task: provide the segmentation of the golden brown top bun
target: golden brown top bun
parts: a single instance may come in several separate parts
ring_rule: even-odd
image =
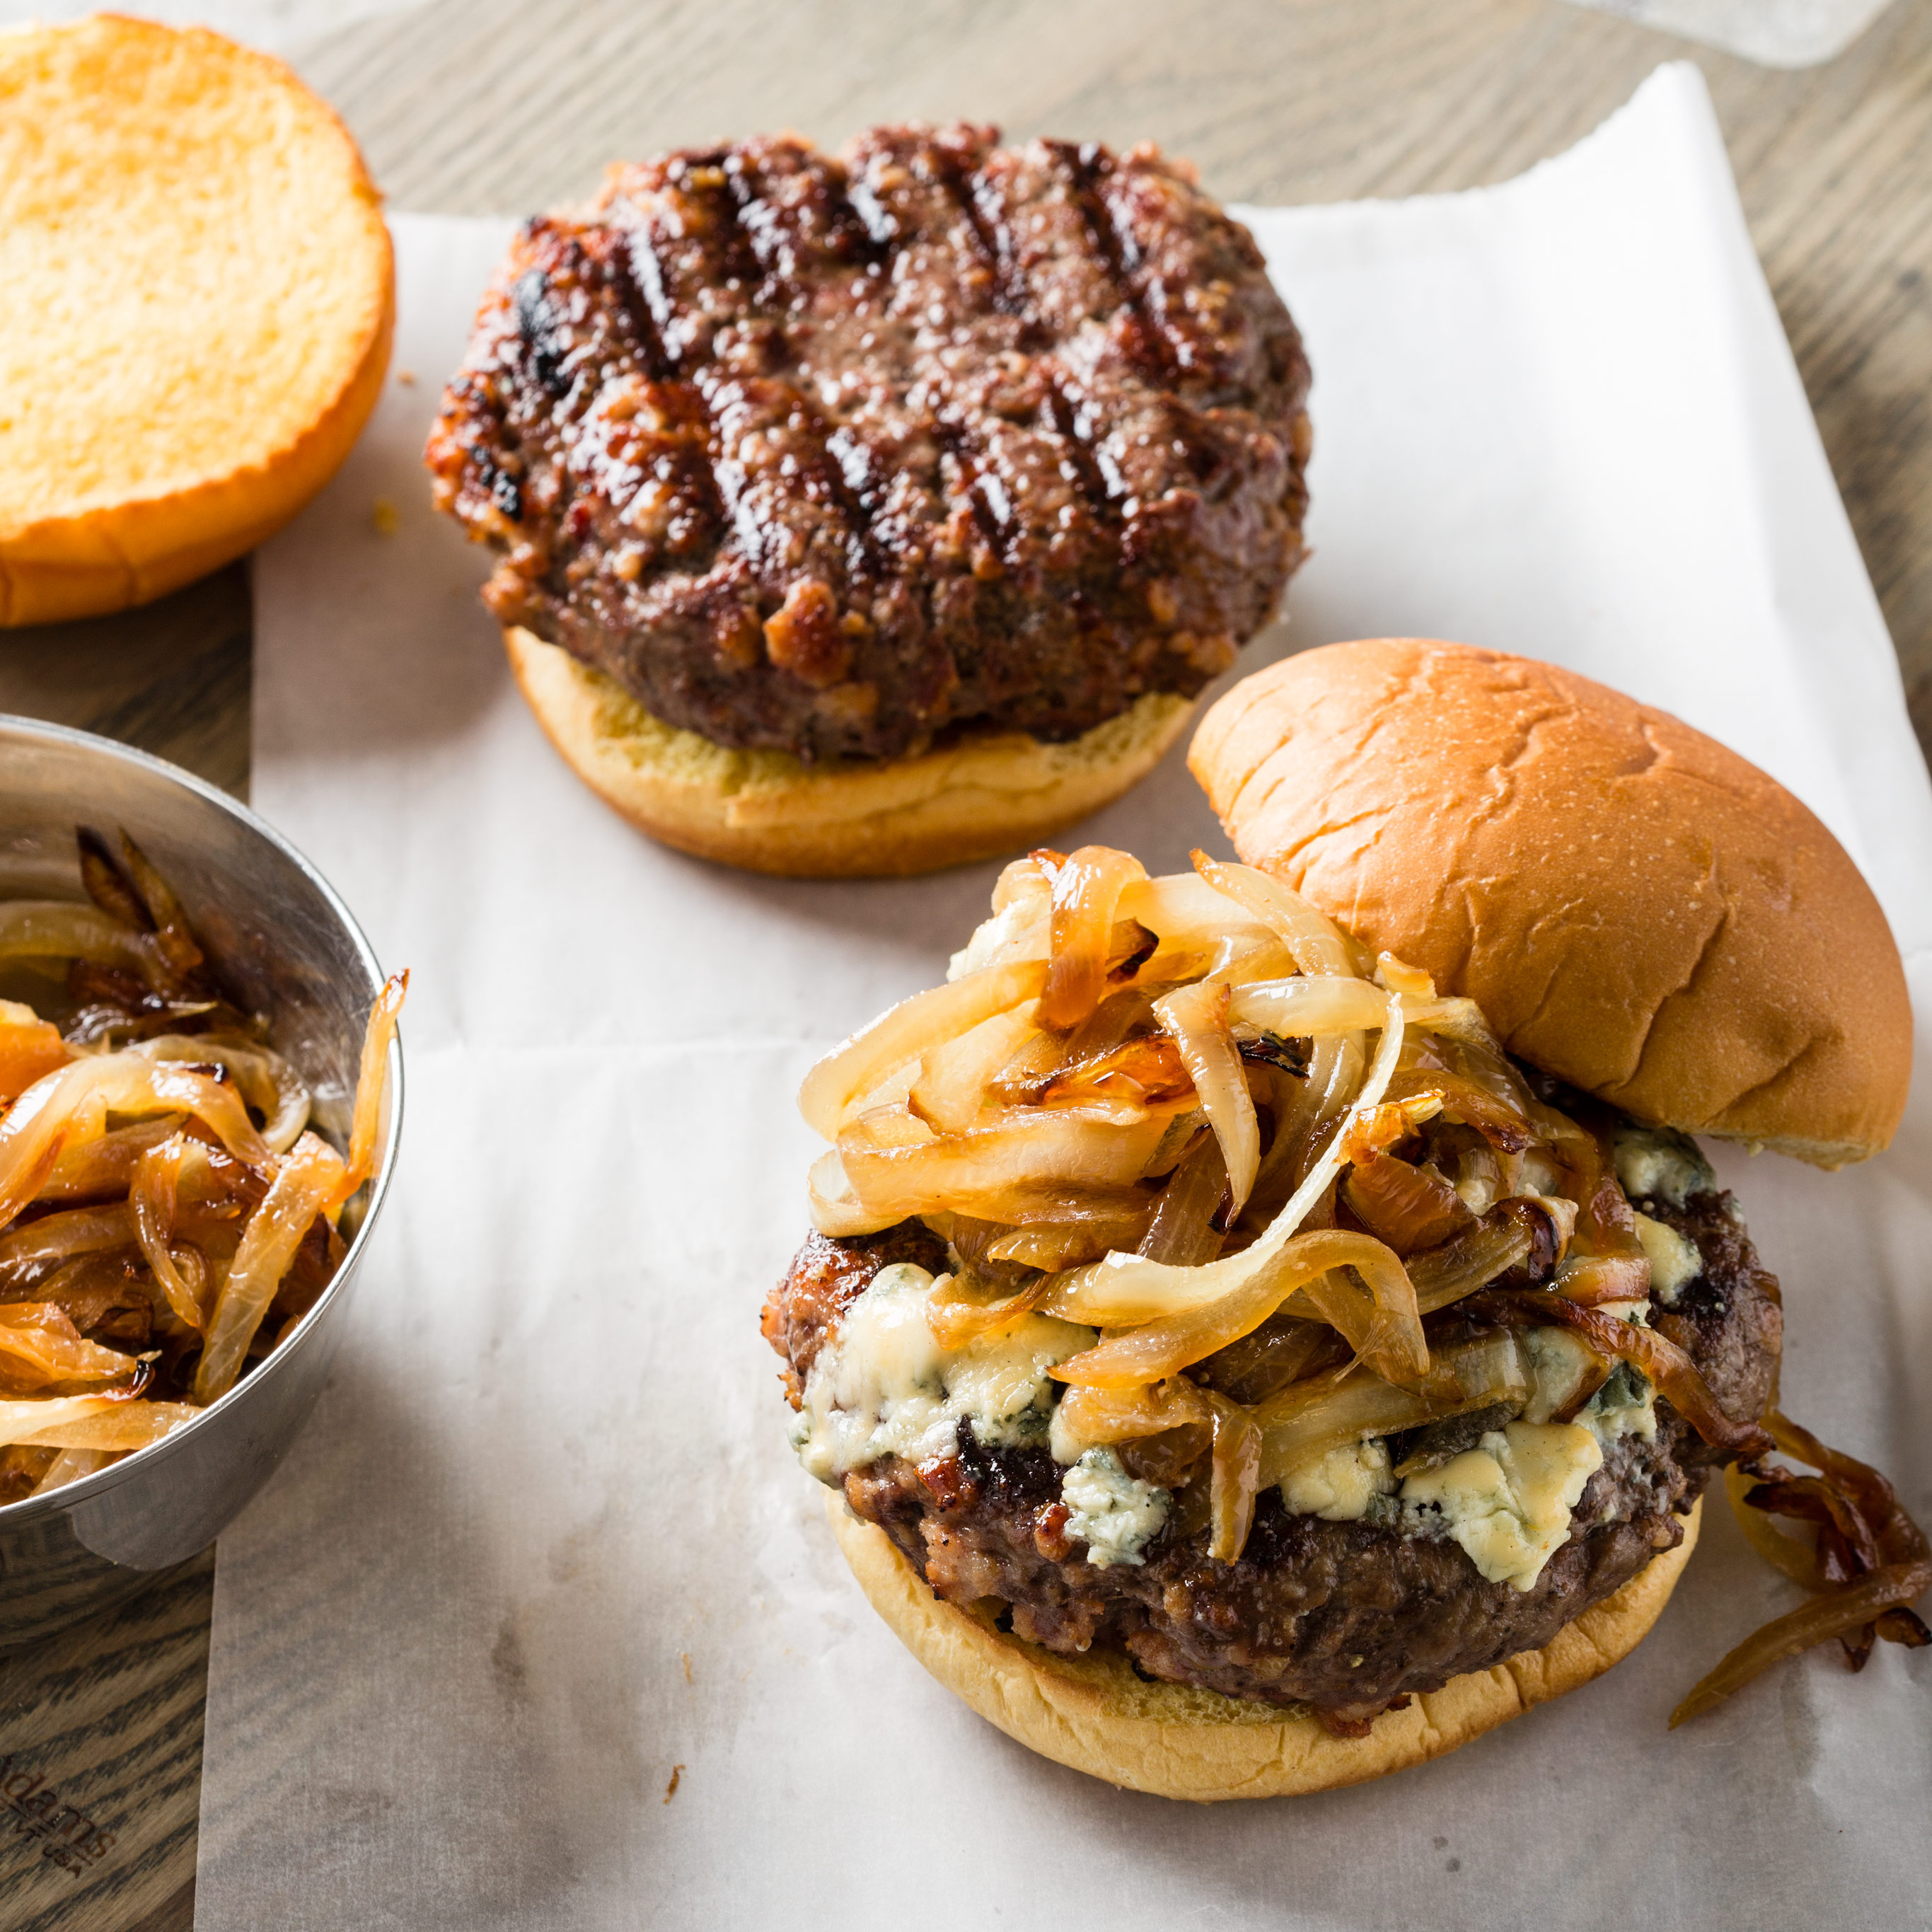
[[[240,554],[288,519],[339,466],[380,392],[392,324],[392,261],[378,196],[340,122],[284,65],[209,33],[104,14],[63,26],[0,32],[0,622],[18,626],[95,614],[148,600]]]
[[[1852,860],[1815,815],[1763,772],[1677,719],[1572,673],[1532,660],[1430,640],[1385,639],[1331,645],[1284,661],[1234,686],[1202,720],[1189,760],[1243,860],[1280,877],[1368,943],[1430,971],[1444,988],[1475,998],[1511,1052],[1646,1121],[1766,1145],[1828,1168],[1864,1158],[1889,1143],[1906,1102],[1912,1024],[1901,962],[1882,910]]]
[[[1520,1654],[1485,1672],[1468,1673],[1376,1718],[1366,1737],[1335,1738],[1311,1714],[1138,1677],[1120,1650],[1067,1658],[1028,1643],[933,1594],[880,1528],[854,1516],[836,1492],[827,1497],[827,1510],[842,1552],[872,1604],[933,1676],[1001,1731],[1045,1756],[1120,1786],[1196,1802],[1300,1795],[1354,1784],[1427,1761],[1597,1677],[1634,1650],[1660,1616],[1696,1543],[1701,1503],[1693,1506],[1680,1546],[1658,1556],[1613,1595],[1565,1626],[1544,1650]]]
[[[1025,850],[1111,802],[1145,775],[1181,734],[1193,702],[1172,694],[1146,694],[1126,712],[1065,743],[1048,743],[1012,730],[990,730],[914,758],[808,766],[787,753],[732,750],[656,718],[611,679],[519,626],[503,633],[518,686],[553,745],[590,788],[642,831],[674,848],[745,869],[786,876],[860,878],[906,875]]]

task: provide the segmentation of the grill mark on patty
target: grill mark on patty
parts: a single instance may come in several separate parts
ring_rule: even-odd
[[[518,278],[513,286],[512,298],[520,336],[538,384],[557,400],[568,394],[572,384],[563,376],[563,366],[570,350],[550,288],[539,271],[532,268]]]
[[[932,151],[937,158],[938,177],[957,206],[969,233],[992,272],[993,305],[996,312],[1033,320],[1033,309],[1029,292],[1017,273],[1010,227],[994,185],[980,170],[968,171],[956,157],[935,145]]]
[[[656,277],[660,274],[648,234],[634,227],[610,253],[608,266],[610,284],[635,353],[646,375],[656,382],[668,382],[675,380],[669,357],[651,308],[637,278],[636,255],[641,247]]]
[[[1064,462],[1089,511],[1100,526],[1118,526],[1120,520],[1120,496],[1114,490],[1102,470],[1092,444],[1083,434],[1084,411],[1070,393],[1065,372],[1055,369],[1049,376],[1047,395],[1042,409],[1048,428],[1066,452]]]
[[[1134,340],[1130,362],[1146,364],[1150,371],[1167,377],[1174,373],[1174,358],[1166,329],[1150,315],[1128,256],[1138,246],[1121,234],[1100,187],[1102,150],[1097,144],[1048,141],[1042,144],[1065,168],[1072,185],[1073,197],[1096,256],[1131,319]]]
[[[779,321],[770,310],[786,308],[785,292],[798,286],[784,263],[785,254],[804,255],[803,233],[782,200],[754,180],[745,156],[733,153],[723,164],[725,194],[739,246],[757,262],[762,275],[743,320],[761,331]],[[796,382],[789,382],[792,417],[801,419],[811,449],[788,453],[805,482],[807,500],[831,508],[844,535],[840,548],[847,572],[854,579],[874,574],[883,562],[872,538],[872,514],[862,497],[848,486],[842,466],[827,448],[830,433],[821,412]],[[819,156],[816,168],[808,170],[816,190],[829,193],[832,178]],[[856,212],[844,202],[849,230],[862,230]]]

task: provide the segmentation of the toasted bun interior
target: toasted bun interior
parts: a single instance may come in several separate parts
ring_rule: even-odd
[[[1511,1052],[1646,1120],[1772,1147],[1828,1168],[1865,1157],[1888,1144],[1904,1110],[1909,1078],[1912,1024],[1902,964],[1882,912],[1850,858],[1814,814],[1763,772],[1677,719],[1567,670],[1526,658],[1426,640],[1384,639],[1332,645],[1288,658],[1240,682],[1208,712],[1194,739],[1189,761],[1244,860],[1279,876],[1369,943],[1429,970],[1444,989],[1475,998]]]
[[[378,196],[341,123],[284,65],[210,33],[103,14],[64,26],[0,32],[0,622],[16,626],[96,614],[151,599],[238,555],[285,521],[334,472],[374,404],[386,365],[392,314],[392,258]]]
[[[552,743],[590,788],[645,833],[676,848],[753,872],[799,877],[902,876],[1024,850],[1110,802],[1146,775],[1180,735],[1192,710],[1191,700],[1166,694],[1144,696],[1126,712],[1066,743],[1048,743],[1015,731],[988,731],[914,758],[810,767],[786,753],[731,750],[656,719],[612,680],[519,626],[506,629],[505,643],[518,685]]]
[[[827,1497],[827,1512],[842,1550],[872,1604],[933,1676],[998,1728],[1042,1756],[1120,1786],[1167,1797],[1202,1801],[1299,1795],[1345,1786],[1428,1761],[1597,1677],[1634,1649],[1660,1616],[1696,1542],[1702,1503],[1694,1506],[1678,1548],[1661,1554],[1615,1594],[1566,1626],[1548,1646],[1414,1696],[1406,1710],[1385,1712],[1360,1739],[1333,1737],[1312,1714],[1139,1677],[1119,1652],[1067,1659],[999,1631],[990,1622],[936,1597],[879,1528],[853,1516],[836,1492]]]

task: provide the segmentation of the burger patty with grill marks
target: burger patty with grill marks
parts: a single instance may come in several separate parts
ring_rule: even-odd
[[[1302,551],[1309,368],[1252,238],[1158,152],[1042,141],[1003,150],[992,128],[875,128],[835,158],[787,136],[616,168],[588,212],[529,223],[486,299],[427,452],[439,505],[503,554],[484,595],[491,610],[608,674],[658,718],[728,746],[875,759],[919,752],[952,727],[992,724],[1064,739],[1121,713],[1146,692],[1197,692],[1269,617]]]
[[[1485,1580],[1455,1542],[1372,1525],[1289,1514],[1276,1490],[1263,1492],[1243,1556],[1230,1564],[1208,1557],[1206,1532],[1183,1538],[1171,1522],[1147,1546],[1142,1564],[1096,1567],[1064,1535],[1060,1468],[1046,1448],[988,1448],[962,1422],[955,1456],[918,1465],[890,1456],[848,1472],[844,1495],[854,1513],[880,1526],[938,1594],[961,1605],[1001,1598],[1014,1634],[1063,1654],[1116,1643],[1149,1676],[1285,1706],[1304,1703],[1356,1722],[1402,1694],[1437,1690],[1454,1677],[1546,1646],[1566,1623],[1612,1594],[1683,1535],[1681,1522],[1722,1458],[1659,1396],[1654,1440],[1628,1435],[1612,1442],[1572,1514],[1570,1534],[1528,1590]],[[1729,1195],[1702,1192],[1677,1204],[1656,1198],[1634,1203],[1696,1246],[1702,1270],[1653,1313],[1654,1326],[1689,1352],[1725,1412],[1742,1420],[1762,1412],[1780,1350],[1782,1321],[1775,1280],[1762,1270]],[[839,1241],[811,1236],[766,1304],[764,1333],[787,1360],[784,1378],[795,1402],[803,1375],[880,1267],[903,1260],[937,1272],[946,1264],[944,1244],[910,1222],[883,1234]]]

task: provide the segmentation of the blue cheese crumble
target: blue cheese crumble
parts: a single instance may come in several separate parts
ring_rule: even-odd
[[[1396,1487],[1386,1444],[1378,1438],[1341,1445],[1289,1471],[1279,1485],[1283,1506],[1289,1514],[1312,1515],[1330,1521],[1356,1521],[1370,1516],[1379,1498],[1392,1494]]]
[[[1064,1474],[1061,1498],[1069,1512],[1066,1534],[1088,1544],[1088,1562],[1096,1567],[1143,1564],[1144,1549],[1165,1525],[1172,1502],[1168,1491],[1129,1475],[1112,1448],[1100,1448],[1087,1450]]]
[[[1672,1130],[1628,1126],[1616,1131],[1612,1157],[1618,1178],[1626,1195],[1633,1199],[1653,1196],[1680,1208],[1691,1194],[1714,1190],[1717,1184],[1714,1172],[1691,1138]]]
[[[1667,1306],[1675,1304],[1683,1288],[1697,1278],[1702,1269],[1702,1257],[1694,1244],[1675,1229],[1638,1211],[1634,1215],[1636,1235],[1650,1266],[1652,1298]]]
[[[1445,1534],[1462,1548],[1486,1581],[1506,1582],[1526,1592],[1534,1586],[1548,1560],[1568,1538],[1573,1510],[1602,1460],[1602,1449],[1592,1431],[1575,1424],[1517,1423],[1483,1435],[1478,1444],[1441,1467],[1409,1476],[1400,1492],[1405,1515],[1419,1529]]]
[[[801,1408],[791,1422],[790,1439],[806,1471],[821,1482],[835,1485],[845,1472],[893,1454],[915,1462],[955,1452],[961,1423],[970,1424],[975,1440],[992,1448],[1046,1444],[1058,1392],[1047,1370],[1094,1342],[1094,1329],[1030,1315],[951,1352],[940,1346],[926,1321],[934,1277],[915,1265],[899,1263],[882,1269],[849,1308],[836,1340],[818,1355],[805,1383]]]

